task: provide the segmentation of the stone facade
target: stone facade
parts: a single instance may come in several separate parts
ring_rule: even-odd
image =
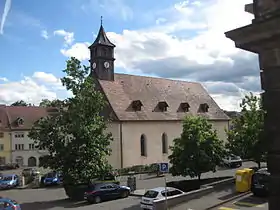
[[[269,210],[278,210],[280,205],[280,169],[279,165],[280,157],[280,126],[279,122],[280,118],[280,58],[280,33],[279,29],[280,15],[280,0],[255,0],[253,4],[253,10],[255,17],[250,25],[240,28],[234,30],[226,33],[226,36],[234,41],[237,47],[252,52],[257,53],[259,57],[261,85],[264,91],[262,94],[263,106],[266,111],[264,124],[264,137],[268,147],[268,162],[267,160],[268,169],[271,174],[269,189]]]

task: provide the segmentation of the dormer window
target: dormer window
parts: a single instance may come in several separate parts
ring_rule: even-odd
[[[141,107],[143,106],[142,102],[139,100],[136,100],[132,101],[131,105],[133,110],[136,111],[141,111]]]
[[[178,109],[178,112],[189,112],[190,105],[188,105],[190,104],[186,102],[182,102],[181,104],[180,102],[180,105]]]
[[[20,126],[24,124],[24,120],[22,118],[18,118],[17,120],[17,124]]]
[[[160,102],[159,102],[157,106],[158,110],[162,112],[166,112],[168,107],[169,107],[166,101],[162,101]]]
[[[199,111],[200,112],[205,112],[203,113],[208,112],[209,106],[207,103],[202,103],[204,104],[200,104]]]

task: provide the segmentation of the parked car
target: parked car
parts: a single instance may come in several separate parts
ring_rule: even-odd
[[[43,178],[43,182],[45,186],[56,185],[57,185],[61,184],[63,180],[62,177],[61,173],[57,172],[54,171],[54,172],[47,173]]]
[[[20,204],[19,204],[14,200],[7,198],[5,198],[1,197],[0,200],[0,209],[3,210],[21,210]]]
[[[251,189],[252,193],[256,196],[267,196],[269,192],[269,187],[268,189],[269,181],[270,173],[269,173],[267,168],[262,168],[255,172],[252,177],[252,182]]]
[[[90,203],[99,203],[106,200],[110,200],[120,198],[125,198],[129,196],[130,194],[130,188],[125,186],[121,186],[113,183],[94,183],[96,184],[91,184],[88,189],[84,194],[84,199]]]
[[[238,168],[236,167],[241,167],[242,165],[242,161],[241,157],[231,154],[230,155],[223,159],[224,165],[232,168],[233,167]]]
[[[165,197],[171,197],[179,195],[184,194],[184,192],[178,189],[170,187],[156,187],[158,188],[151,189],[146,192],[143,196],[141,200],[140,205],[141,209],[146,210],[152,210],[153,208],[153,204],[154,200],[163,199],[165,199]]]
[[[25,168],[24,170],[23,168],[22,175],[26,177],[29,176],[35,176],[40,174],[40,172],[35,168]]]
[[[0,189],[5,189],[17,187],[19,184],[19,178],[16,174],[13,174],[9,175],[4,175],[2,179],[0,181]]]

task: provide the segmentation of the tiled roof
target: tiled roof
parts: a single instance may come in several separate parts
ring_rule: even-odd
[[[177,81],[168,79],[122,74],[115,74],[115,81],[98,80],[111,105],[118,118],[123,121],[130,120],[181,120],[187,115],[200,115],[213,120],[229,120],[228,116],[219,107],[204,88],[201,84],[193,82]],[[143,105],[140,111],[129,110],[128,108],[134,100],[140,100]],[[168,105],[167,112],[161,112],[155,111],[156,105],[164,100]],[[186,113],[178,111],[181,103],[187,103],[190,105],[189,112]],[[204,113],[199,112],[200,105],[205,103],[208,104],[209,108],[208,112]]]
[[[0,106],[0,120],[2,121],[2,125],[4,125],[4,127],[9,128],[13,130],[22,130],[31,129],[34,123],[41,118],[47,116],[48,114],[47,109],[43,107],[29,106]],[[18,118],[23,120],[23,124],[19,126],[17,122]]]

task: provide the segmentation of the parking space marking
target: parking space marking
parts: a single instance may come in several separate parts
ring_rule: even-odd
[[[219,207],[219,210],[239,210],[237,209],[225,207]]]
[[[237,202],[232,203],[235,205],[247,207],[264,207],[264,204],[256,204],[252,203],[244,202],[237,201]]]

